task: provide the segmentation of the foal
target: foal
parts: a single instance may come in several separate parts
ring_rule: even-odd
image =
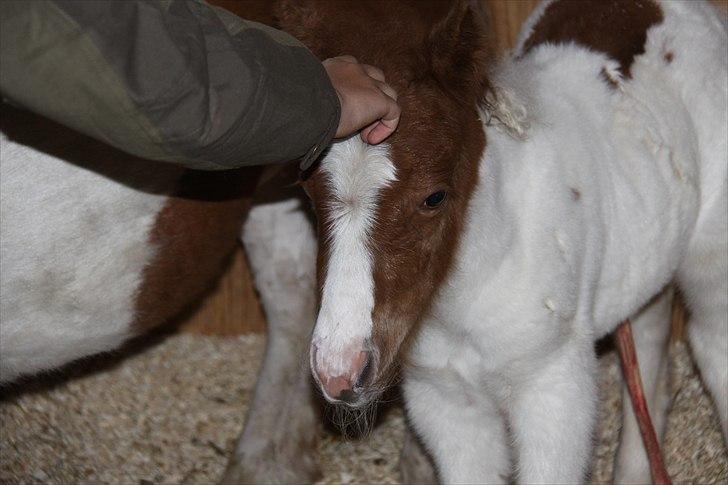
[[[416,430],[431,452],[444,482],[506,482],[513,472],[522,483],[580,483],[586,478],[597,406],[594,341],[612,331],[625,317],[633,320],[650,407],[661,430],[666,406],[656,391],[669,322],[672,281],[681,287],[693,316],[689,334],[696,361],[717,406],[724,432],[728,431],[728,269],[726,107],[728,92],[726,26],[708,4],[700,2],[623,2],[545,1],[527,22],[514,56],[487,71],[489,65],[487,31],[478,8],[460,3],[434,27],[403,6],[379,5],[378,15],[364,15],[367,6],[351,5],[345,15],[321,4],[308,14],[301,8],[291,30],[323,57],[346,51],[381,67],[399,93],[404,115],[388,146],[369,147],[354,138],[334,146],[305,184],[316,209],[320,230],[319,275],[321,302],[310,353],[312,371],[327,400],[360,408],[374,401],[404,361],[407,410]],[[650,480],[634,425],[628,418],[617,473],[618,480]]]

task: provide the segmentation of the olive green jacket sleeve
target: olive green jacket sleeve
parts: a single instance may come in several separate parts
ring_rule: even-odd
[[[247,21],[197,0],[32,0],[3,0],[0,4],[0,91],[6,100],[36,112],[125,151],[144,158],[174,162],[201,169],[223,169],[301,159],[302,168],[306,168],[330,142],[338,126],[340,111],[338,98],[321,63],[301,43],[285,33],[254,22]]]

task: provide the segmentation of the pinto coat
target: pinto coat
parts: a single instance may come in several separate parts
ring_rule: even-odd
[[[319,261],[323,298],[311,349],[312,366],[329,400],[360,408],[372,402],[403,365],[405,394],[410,420],[432,455],[443,480],[449,483],[498,483],[515,476],[522,483],[581,483],[587,471],[597,410],[595,340],[613,331],[621,320],[632,318],[646,389],[658,428],[662,427],[666,399],[657,383],[663,368],[673,282],[686,294],[692,317],[689,333],[696,359],[726,429],[728,418],[728,153],[726,148],[728,81],[726,22],[705,2],[590,2],[560,0],[544,2],[527,22],[515,54],[494,66],[487,63],[487,29],[474,5],[459,1],[441,23],[418,25],[406,39],[395,35],[397,19],[366,27],[374,32],[363,53],[383,62],[386,76],[399,88],[404,120],[387,147],[369,148],[352,139],[333,147],[306,185],[317,209],[322,242]],[[617,465],[619,481],[648,482],[649,471],[633,419],[628,415]],[[321,35],[312,39],[324,53],[331,23],[317,19]],[[371,357],[364,371],[352,364],[362,349]],[[434,208],[427,201],[440,191],[447,194]],[[348,382],[347,393],[326,382]]]
[[[435,456],[446,482],[501,481],[511,474],[509,442],[513,443],[517,479],[524,483],[574,483],[583,481],[589,463],[592,431],[596,417],[595,364],[592,341],[612,331],[623,318],[632,317],[644,359],[642,370],[658,426],[664,423],[664,398],[657,394],[660,359],[668,330],[671,291],[662,289],[675,280],[686,294],[693,315],[689,336],[706,385],[714,397],[725,433],[728,419],[728,242],[726,220],[728,155],[726,149],[728,80],[726,28],[709,5],[697,2],[666,2],[657,4],[661,19],[646,30],[644,53],[636,55],[628,71],[613,57],[575,39],[526,48],[543,18],[556,13],[560,2],[545,2],[527,24],[514,57],[497,67],[492,81],[496,88],[492,126],[485,127],[488,143],[481,162],[479,182],[468,212],[468,220],[455,263],[415,346],[405,388],[412,420]],[[650,481],[647,464],[633,425],[626,425],[617,466],[617,480],[628,482]]]

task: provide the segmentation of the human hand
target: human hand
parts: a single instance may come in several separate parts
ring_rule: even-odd
[[[341,115],[335,138],[342,138],[361,130],[361,139],[370,144],[378,144],[388,137],[396,128],[399,122],[401,109],[396,101],[397,95],[393,88],[386,84],[383,72],[376,67],[360,63],[353,56],[340,56],[323,61],[323,65],[327,72],[339,99],[341,107]]]

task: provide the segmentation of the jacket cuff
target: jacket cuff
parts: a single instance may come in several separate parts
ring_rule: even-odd
[[[300,159],[299,167],[301,171],[306,171],[317,161],[326,150],[332,142],[338,128],[341,114],[341,108],[338,96],[332,85],[328,102],[331,106],[332,111],[332,115],[327,129],[317,143],[309,149],[307,153]]]

